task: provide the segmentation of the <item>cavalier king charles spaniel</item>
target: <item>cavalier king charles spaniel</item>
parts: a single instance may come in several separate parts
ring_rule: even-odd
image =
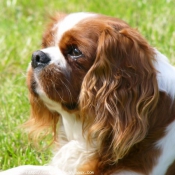
[[[175,68],[170,65],[166,57],[154,48],[149,45],[148,43],[136,29],[131,28],[127,23],[119,19],[92,13],[74,13],[69,15],[63,14],[58,14],[53,17],[51,22],[47,27],[42,40],[42,49],[38,50],[33,53],[31,63],[28,69],[27,82],[31,107],[31,116],[27,124],[29,133],[33,135],[36,141],[44,130],[46,135],[50,130],[53,137],[53,141],[57,141],[57,149],[50,164],[46,166],[35,166],[29,165],[21,166],[0,173],[2,175],[72,175],[83,174],[106,175],[175,175]]]

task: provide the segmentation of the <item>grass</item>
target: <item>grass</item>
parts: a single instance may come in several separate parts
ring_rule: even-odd
[[[27,0],[8,0],[6,1],[0,1],[0,84],[0,169],[4,170],[13,167],[25,164],[44,164],[48,163],[51,154],[49,150],[39,150],[31,146],[26,135],[21,128],[21,124],[25,122],[29,115],[29,104],[27,96],[27,90],[25,82],[26,69],[30,61],[30,58],[33,51],[39,49],[44,25],[47,18],[48,14],[52,14],[57,11],[69,12],[82,11],[90,11],[118,17],[123,19],[136,28],[146,37],[150,44],[159,49],[163,53],[168,56],[173,64],[175,63],[175,18],[174,20],[175,12],[174,8],[175,4],[174,0],[154,0],[150,1],[144,0],[102,0],[54,0],[48,2],[47,0],[37,0],[33,1]]]

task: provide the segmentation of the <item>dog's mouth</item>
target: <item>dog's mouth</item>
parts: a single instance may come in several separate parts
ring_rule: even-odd
[[[47,107],[52,108],[52,104],[48,103],[50,104],[47,104],[48,101],[43,100],[43,95],[48,97],[46,94],[48,93],[44,92],[36,80],[35,81],[34,75],[32,75],[30,81],[29,90],[35,97],[41,98],[41,99],[45,104],[46,102],[46,106],[49,106]],[[77,104],[76,100],[71,101],[73,102],[69,101],[69,103],[67,100],[67,102],[63,100],[64,101],[60,100],[59,102],[65,110],[70,111],[74,111],[78,110],[78,102]],[[52,101],[58,103],[58,101],[54,99],[50,99],[50,100],[54,100]],[[58,89],[57,90],[58,92]]]
[[[76,103],[68,103],[70,104],[66,103],[68,104],[65,103],[63,104],[62,104],[64,108],[65,108],[70,111],[73,111],[78,109],[78,104]]]
[[[36,80],[35,82],[34,79],[31,83],[30,88],[32,92],[34,95],[38,95],[36,90],[37,86]]]

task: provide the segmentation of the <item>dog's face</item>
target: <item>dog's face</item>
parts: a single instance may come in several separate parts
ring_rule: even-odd
[[[115,23],[108,18],[93,14],[85,13],[75,13],[77,14],[65,15],[59,15],[54,18],[52,22],[48,27],[46,31],[43,36],[42,47],[44,48],[33,53],[32,58],[31,67],[29,67],[28,85],[30,92],[37,96],[44,99],[49,98],[49,99],[59,103],[69,110],[74,109],[77,107],[83,80],[87,73],[94,63],[97,54],[97,50],[99,37],[101,33],[105,28],[108,22]],[[126,25],[125,23],[117,19],[116,22],[120,23],[121,27]]]
[[[27,82],[30,93],[31,113],[31,118],[28,123],[31,127],[31,133],[35,132],[37,136],[40,131],[44,128],[52,127],[55,134],[56,132],[56,126],[60,113],[63,117],[66,111],[68,118],[70,113],[74,113],[82,123],[90,141],[95,138],[99,145],[99,151],[105,163],[107,159],[115,161],[122,158],[133,145],[143,139],[147,133],[148,127],[148,115],[156,106],[159,93],[156,76],[156,71],[153,64],[155,55],[154,50],[139,33],[138,31],[129,27],[126,23],[119,19],[95,14],[85,13],[77,13],[68,15],[59,15],[54,17],[43,36],[42,44],[43,48],[33,53],[31,64],[28,70]]]

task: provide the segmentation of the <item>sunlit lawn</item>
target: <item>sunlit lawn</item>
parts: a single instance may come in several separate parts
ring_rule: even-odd
[[[0,169],[5,169],[24,164],[45,164],[49,162],[51,153],[47,150],[39,150],[33,147],[29,144],[27,135],[23,131],[21,124],[25,122],[29,116],[29,104],[27,96],[27,90],[25,82],[26,70],[29,63],[32,52],[40,48],[42,33],[49,14],[52,14],[57,11],[67,12],[86,11],[101,13],[121,18],[126,21],[132,26],[140,31],[154,47],[156,47],[162,52],[169,57],[171,62],[175,64],[175,0],[154,0],[150,1],[142,0],[93,0],[79,0],[54,0],[50,1],[44,0],[37,0],[33,1],[27,0],[1,0],[0,3]]]

